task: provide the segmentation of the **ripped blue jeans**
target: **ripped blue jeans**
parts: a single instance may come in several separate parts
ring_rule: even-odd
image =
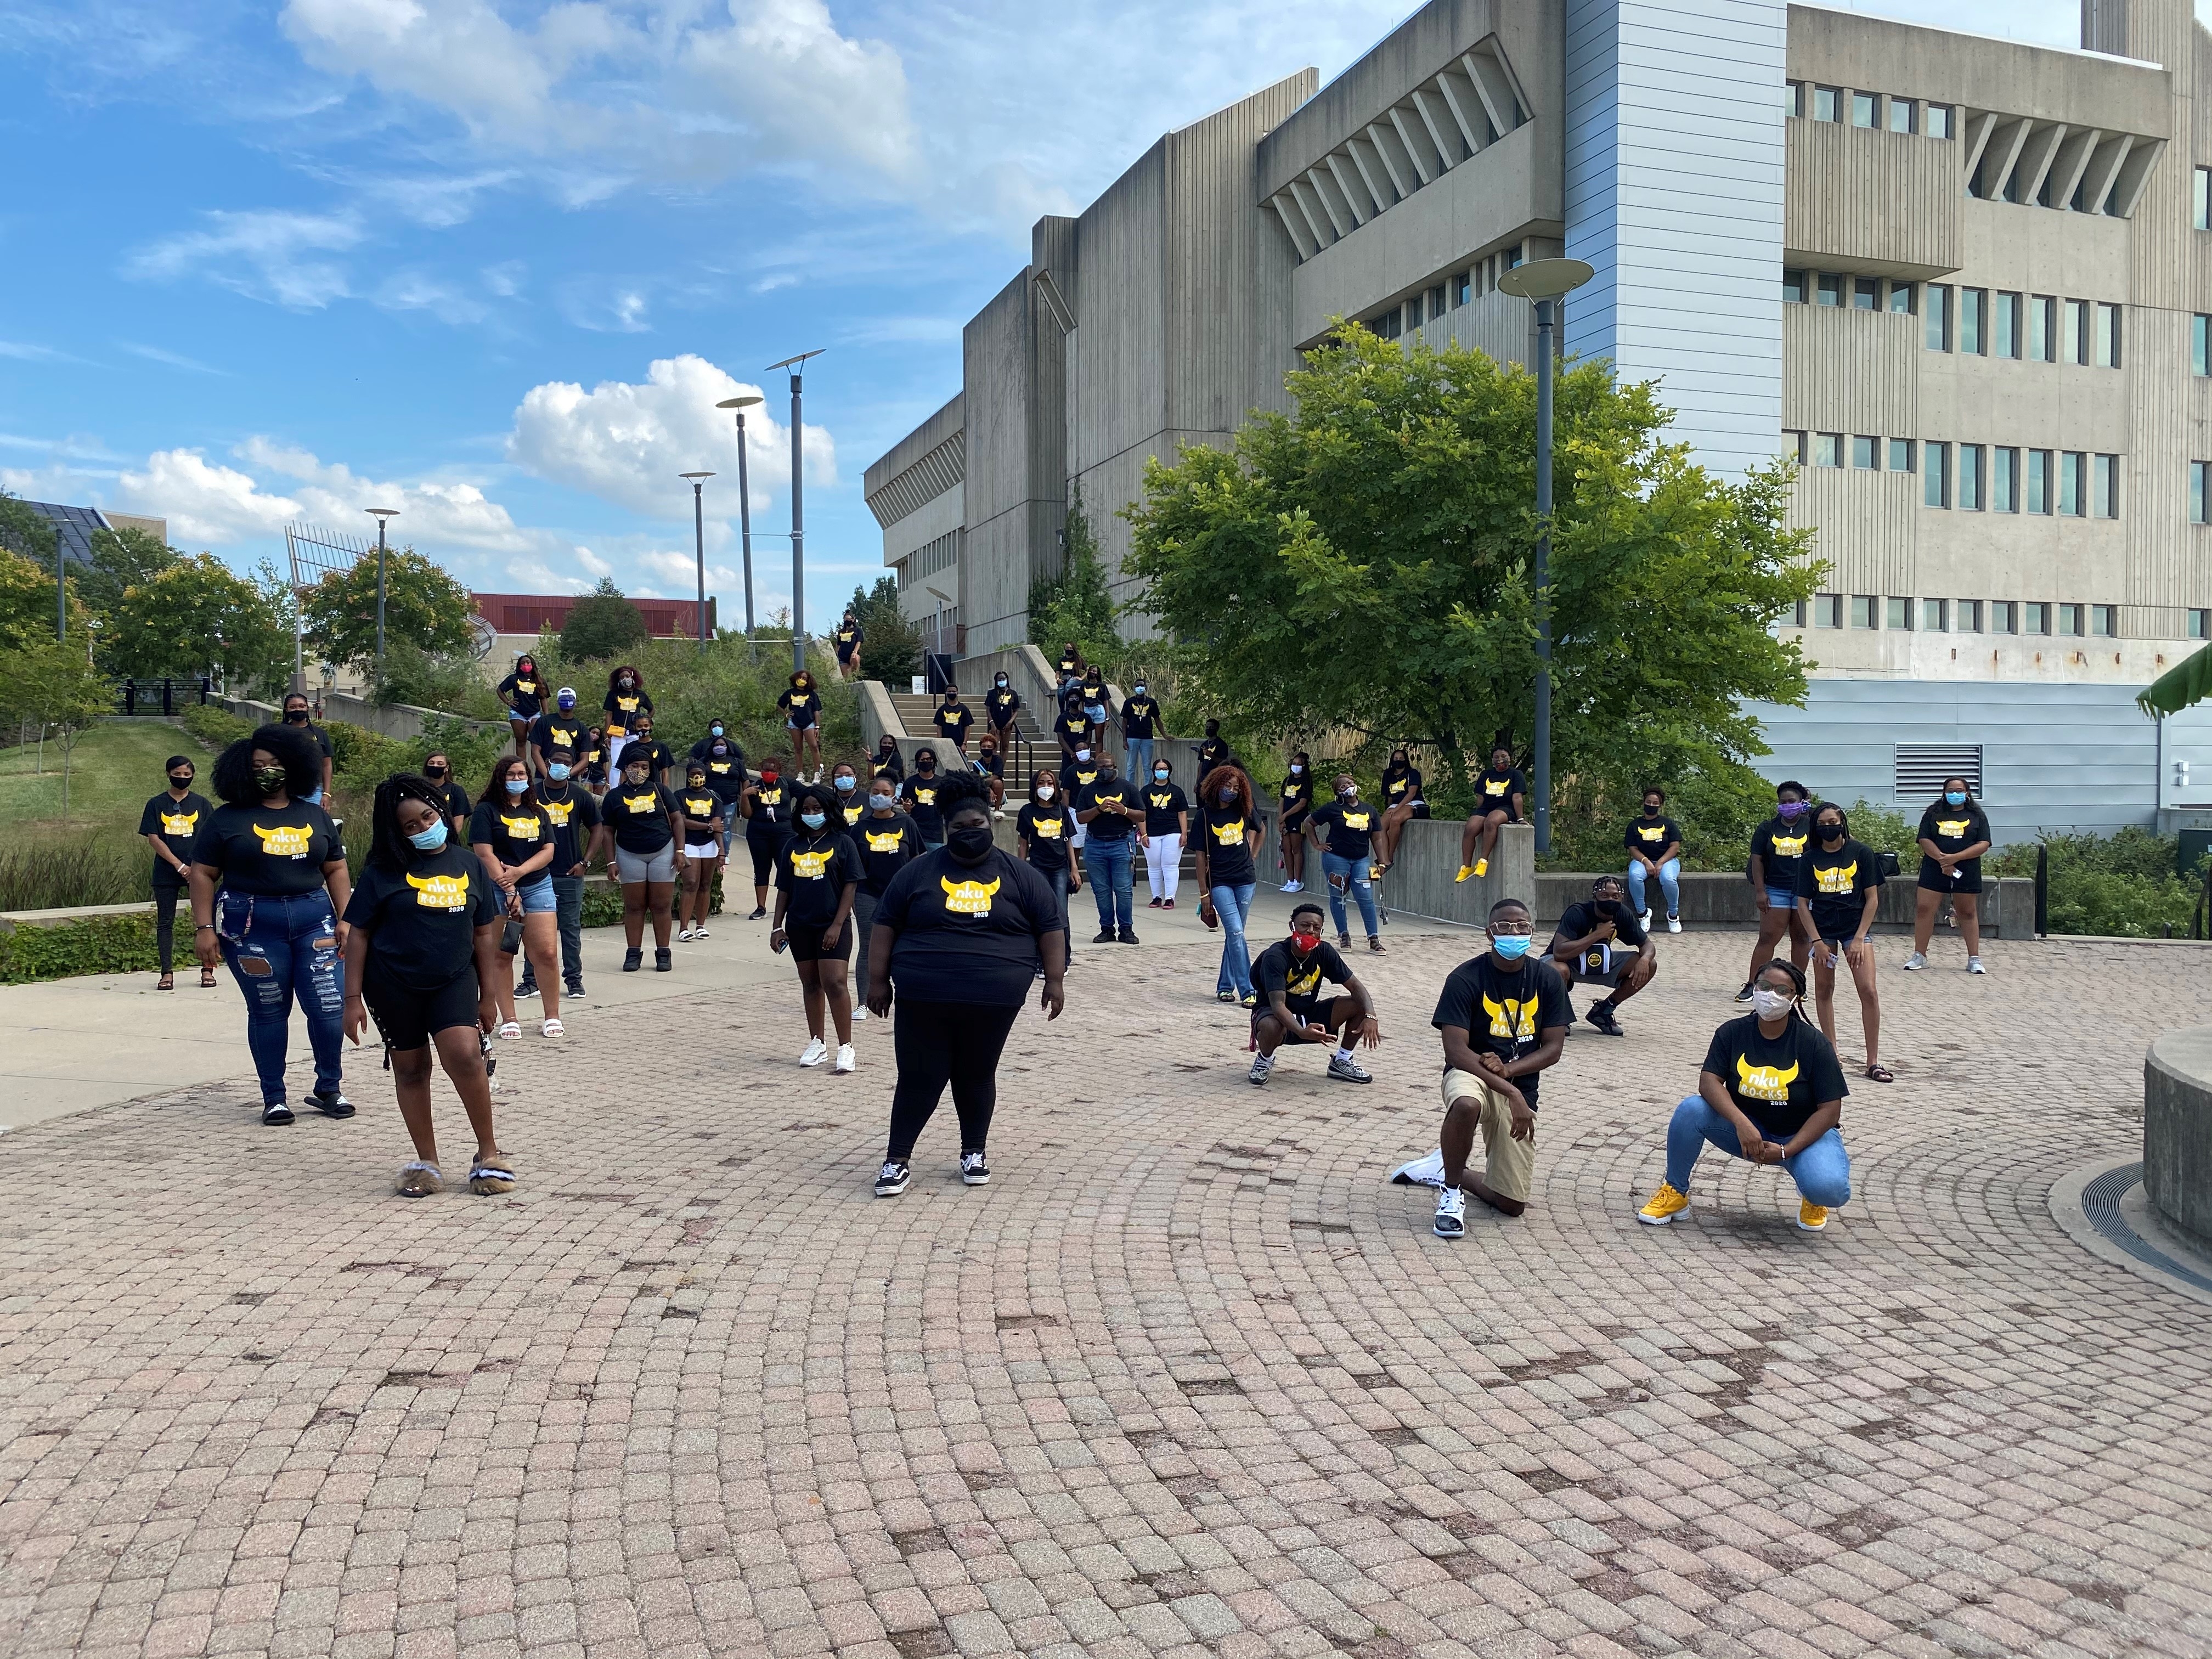
[[[292,896],[222,892],[219,896],[215,917],[223,956],[247,1003],[249,1048],[260,1083],[264,1105],[283,1103],[290,1013],[295,994],[306,1020],[315,1062],[317,1091],[336,1092],[341,1082],[343,963],[337,945],[333,910],[326,890],[319,890]]]

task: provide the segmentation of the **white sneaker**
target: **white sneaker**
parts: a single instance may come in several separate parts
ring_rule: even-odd
[[[1303,881],[1292,880],[1285,883],[1280,890],[1285,895],[1298,893],[1304,890]]]
[[[1458,1187],[1448,1185],[1439,1191],[1431,1231],[1437,1237],[1452,1240],[1461,1239],[1464,1233],[1465,1195]]]
[[[1263,1085],[1269,1080],[1274,1063],[1274,1056],[1264,1054],[1255,1054],[1248,1074],[1248,1081],[1255,1085]]]
[[[1917,971],[1925,968],[1927,964],[1927,958],[1924,953],[1916,951],[1910,953],[1903,963],[1904,971]]]
[[[855,1005],[852,1012],[852,1018],[855,1023],[867,1020],[871,1017],[865,1005]]]
[[[854,1047],[849,1043],[839,1045],[832,1074],[849,1074],[856,1070],[856,1062]]]
[[[1668,919],[1668,929],[1670,933],[1678,934],[1682,932],[1681,923],[1678,915],[1670,915]]]
[[[1984,975],[1987,971],[1982,958],[1978,956],[1970,956],[1966,971],[1972,975]]]
[[[820,1065],[829,1057],[829,1050],[824,1042],[819,1037],[811,1038],[799,1058],[798,1064],[803,1067],[810,1067]]]
[[[1640,912],[1638,915],[1638,923],[1640,927],[1648,932],[1651,926],[1652,918],[1650,911],[1647,908]]]

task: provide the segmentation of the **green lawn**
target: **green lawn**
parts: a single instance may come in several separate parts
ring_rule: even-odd
[[[0,750],[0,827],[35,836],[102,835],[118,830],[134,836],[144,801],[166,786],[165,762],[173,753],[195,757],[201,793],[211,795],[207,775],[214,757],[179,726],[155,719],[108,720],[87,732],[78,741],[72,761],[68,819],[63,821],[59,747],[50,739],[45,748],[46,771],[40,775],[38,744]]]

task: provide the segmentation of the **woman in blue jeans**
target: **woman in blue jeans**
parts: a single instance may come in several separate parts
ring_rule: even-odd
[[[1752,1012],[1723,1024],[1716,1032],[1701,1069],[1698,1092],[1680,1102],[1668,1125],[1665,1181],[1638,1216],[1645,1224],[1666,1225],[1687,1212],[1691,1173],[1706,1144],[1753,1164],[1778,1164],[1791,1176],[1801,1196],[1796,1226],[1809,1232],[1825,1230],[1832,1211],[1850,1201],[1850,1163],[1840,1133],[1841,1103],[1848,1091],[1833,1047],[1804,1013],[1804,973],[1778,958],[1764,967],[1753,982]]]
[[[1217,988],[1218,1000],[1252,1007],[1258,1006],[1244,932],[1257,884],[1255,854],[1264,837],[1265,818],[1257,807],[1250,781],[1242,767],[1231,762],[1215,766],[1200,780],[1197,805],[1193,814],[1197,883],[1203,896],[1200,921],[1218,922],[1225,935]]]
[[[469,842],[510,918],[521,921],[523,951],[540,988],[542,1036],[556,1040],[566,1036],[554,983],[560,966],[557,902],[551,873],[556,840],[552,822],[538,797],[526,765],[519,757],[503,757],[496,764],[471,819]],[[501,1018],[492,1035],[501,1039],[519,1039],[523,1032],[516,1016],[512,956],[502,956],[499,973],[482,988],[494,1000]]]
[[[1349,948],[1348,919],[1344,900],[1347,889],[1358,904],[1371,953],[1385,953],[1378,933],[1378,915],[1371,882],[1372,840],[1382,814],[1359,799],[1357,781],[1350,774],[1340,774],[1334,781],[1334,799],[1315,809],[1306,818],[1306,832],[1321,853],[1330,892],[1329,903],[1340,948]]]
[[[1667,926],[1669,933],[1680,933],[1679,879],[1680,868],[1681,832],[1679,825],[1664,813],[1665,793],[1656,787],[1644,791],[1641,816],[1631,822],[1623,835],[1628,855],[1627,887],[1631,908],[1638,913],[1640,925],[1650,930],[1652,925],[1646,893],[1646,880],[1656,878],[1662,890],[1666,905]]]
[[[343,1000],[342,915],[351,892],[343,845],[330,816],[307,797],[321,785],[322,757],[309,736],[281,726],[265,726],[226,748],[213,769],[213,787],[223,802],[197,835],[189,878],[195,924],[195,953],[204,968],[227,961],[246,1002],[249,1045],[260,1085],[264,1125],[293,1123],[284,1082],[290,1012],[295,995],[304,1013],[315,1059],[315,1086],[305,1102],[331,1118],[350,1118],[355,1109],[340,1091]]]

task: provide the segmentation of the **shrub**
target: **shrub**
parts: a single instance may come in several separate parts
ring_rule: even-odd
[[[373,690],[373,700],[382,705],[402,704],[486,720],[503,720],[507,714],[472,653],[464,651],[434,655],[410,641],[388,641],[384,676]]]
[[[149,915],[94,917],[56,926],[18,927],[0,934],[0,984],[22,984],[89,974],[150,970],[159,967],[154,918]]]
[[[644,646],[648,633],[642,614],[609,578],[603,578],[595,592],[580,599],[571,607],[560,634],[562,653],[570,659],[605,660]]]
[[[215,704],[187,706],[179,721],[189,734],[213,749],[219,750],[239,738],[251,735],[256,725]]]
[[[0,844],[0,911],[40,910],[128,902],[146,897],[152,859],[145,843],[124,828],[87,836],[16,839]]]

